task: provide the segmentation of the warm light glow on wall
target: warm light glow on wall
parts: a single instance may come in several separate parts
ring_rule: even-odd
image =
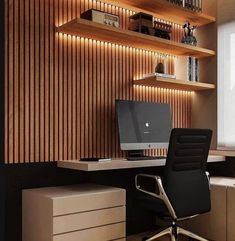
[[[117,126],[115,120],[115,99],[124,99],[167,103],[171,104],[173,123],[175,127],[191,127],[191,92],[186,92],[153,87],[133,86],[133,80],[141,77],[145,74],[154,72],[157,62],[164,58],[164,55],[144,49],[138,49],[120,45],[114,42],[110,43],[93,38],[85,38],[83,34],[78,35],[54,32],[55,26],[59,26],[80,17],[81,13],[91,8],[109,12],[120,16],[120,29],[128,30],[129,17],[136,12],[109,4],[105,4],[95,0],[70,0],[66,1],[54,1],[53,9],[49,0],[40,5],[39,0],[30,5],[30,11],[23,1],[13,1],[13,5],[6,1],[6,11],[7,21],[12,24],[6,24],[6,30],[5,40],[7,45],[5,65],[6,69],[5,86],[5,134],[4,138],[5,152],[5,163],[41,162],[61,160],[78,160],[82,157],[97,156],[122,157],[124,153],[120,152]],[[169,73],[174,73],[174,56],[167,55],[166,68]],[[172,41],[179,41],[181,34],[181,29],[173,23]],[[148,151],[153,155],[162,155],[166,150]],[[24,19],[24,16],[28,16],[18,30],[19,21],[12,21],[16,19]],[[38,12],[39,7],[42,14]]]
[[[148,88],[153,91],[157,91],[161,93],[171,94],[178,95],[182,95],[190,97],[193,97],[193,93],[194,94],[196,93],[193,91],[182,90],[172,89],[157,87],[151,87],[139,85],[134,84],[133,86],[134,90],[141,91],[145,91],[147,87]]]

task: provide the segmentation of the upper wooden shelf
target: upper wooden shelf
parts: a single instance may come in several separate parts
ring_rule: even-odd
[[[215,89],[215,85],[213,84],[204,83],[198,82],[187,81],[174,79],[157,77],[153,76],[154,77],[149,77],[137,80],[134,81],[134,84],[139,85],[151,87],[155,87],[164,88],[181,90],[190,91],[194,91],[211,90]]]
[[[57,30],[59,32],[72,35],[94,39],[132,47],[139,48],[152,51],[159,51],[163,53],[176,55],[193,56],[200,58],[213,56],[215,55],[215,51],[189,45],[168,40],[135,32],[105,25],[92,22],[92,21],[77,18],[73,20],[58,27]]]
[[[205,25],[216,21],[216,18],[203,13],[198,13],[187,9],[176,5],[171,3],[166,0],[118,0],[120,1],[112,0],[102,0],[102,2],[110,3],[111,4],[129,9],[132,8],[136,8],[135,11],[145,11],[151,14],[155,15],[166,20],[181,24],[186,22],[187,21],[188,21],[192,24],[199,26]]]

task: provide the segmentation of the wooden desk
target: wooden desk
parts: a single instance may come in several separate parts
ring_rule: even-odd
[[[210,153],[210,155],[220,155],[228,157],[235,157],[235,151],[233,150],[211,150]]]
[[[125,159],[112,159],[111,161],[103,162],[92,162],[72,161],[66,160],[62,161],[58,161],[57,165],[58,167],[70,169],[84,171],[99,171],[105,170],[126,169],[134,168],[151,167],[160,167],[165,165],[166,159],[151,160],[135,161],[128,161]],[[208,158],[208,162],[212,163],[215,162],[221,162],[225,161],[225,157],[223,156],[210,155]]]

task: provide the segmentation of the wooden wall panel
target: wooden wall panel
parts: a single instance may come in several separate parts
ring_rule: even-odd
[[[175,56],[164,56],[158,53],[98,41],[55,33],[55,27],[60,25],[74,18],[79,17],[81,12],[93,8],[119,14],[122,28],[128,28],[128,17],[135,12],[91,0],[5,0],[6,26],[5,35],[5,71],[5,163],[21,163],[54,161],[60,159],[77,159],[90,156],[109,156],[116,157],[124,155],[119,148],[118,133],[115,116],[115,99],[141,100],[151,102],[170,103],[172,110],[173,125],[179,127],[191,127],[191,93],[182,91],[133,86],[133,79],[138,78],[147,73],[153,72],[157,62],[164,60],[168,73],[174,73]],[[172,36],[173,40],[180,41],[183,32],[180,26],[173,24],[174,28]],[[165,150],[158,150],[157,154],[162,154]],[[157,151],[149,151],[151,155]]]

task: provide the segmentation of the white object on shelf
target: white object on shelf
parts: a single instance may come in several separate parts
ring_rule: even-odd
[[[143,77],[143,78],[154,77],[154,76],[158,77],[167,78],[176,79],[176,75],[165,74],[159,73],[152,73],[148,74],[144,74]]]

